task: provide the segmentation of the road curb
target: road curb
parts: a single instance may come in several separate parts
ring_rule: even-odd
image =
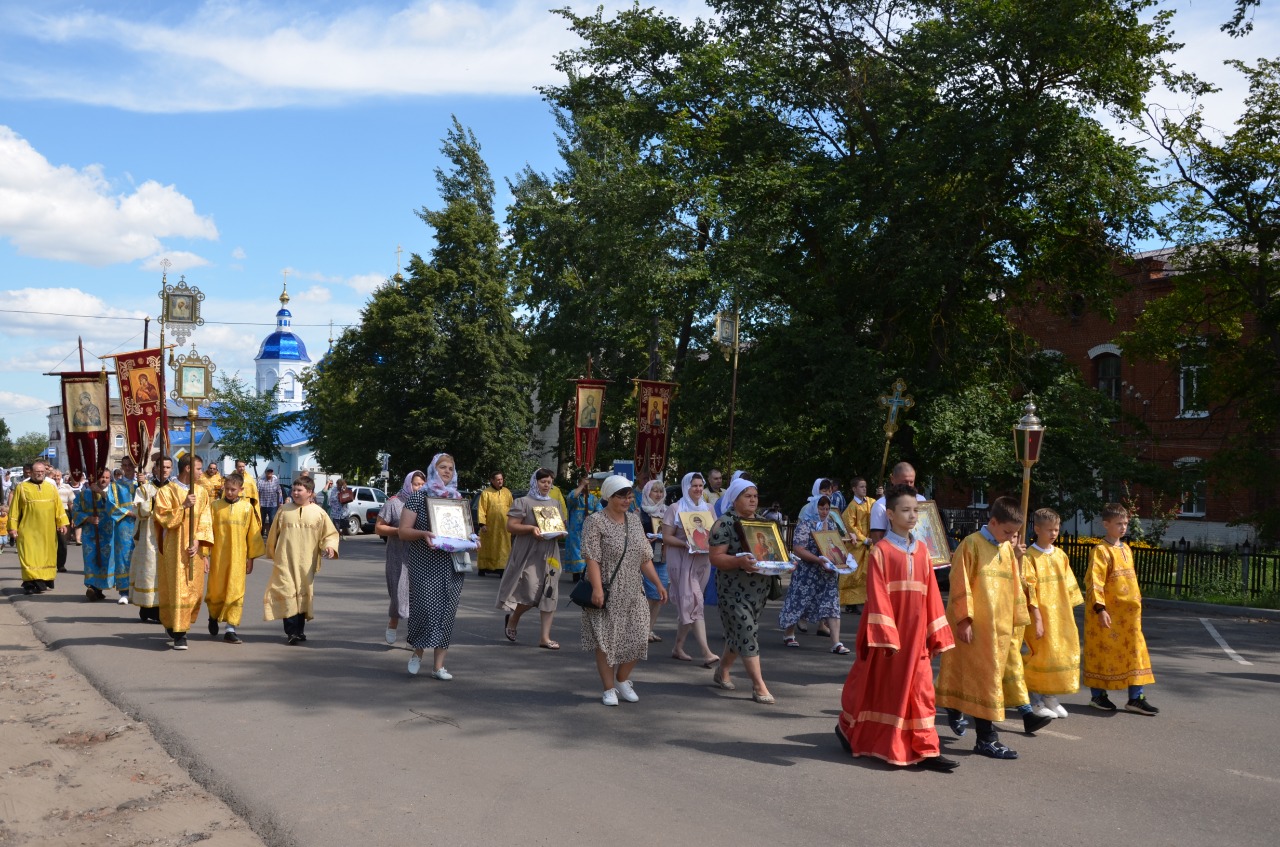
[[[1143,598],[1143,608],[1158,609],[1226,617],[1261,619],[1280,622],[1280,610],[1173,600],[1154,598]]]

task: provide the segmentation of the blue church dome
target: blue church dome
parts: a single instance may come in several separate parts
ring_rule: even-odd
[[[273,360],[311,362],[301,338],[292,332],[289,328],[291,321],[291,313],[287,308],[288,296],[286,292],[281,298],[282,307],[277,313],[277,330],[266,337],[263,341],[258,355],[255,360]]]

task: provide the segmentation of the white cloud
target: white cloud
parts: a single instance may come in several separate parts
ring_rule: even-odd
[[[237,261],[246,259],[247,255],[242,247],[237,246],[231,253],[231,257]]]
[[[101,266],[135,261],[164,252],[163,237],[215,239],[219,236],[211,218],[197,214],[193,202],[174,187],[147,180],[129,193],[117,192],[104,175],[100,164],[78,169],[65,165],[55,166],[8,126],[0,126],[0,237],[8,238],[19,252],[29,256]]]
[[[18,393],[7,391],[0,391],[0,417],[10,416],[15,414],[46,411],[51,402],[46,400]],[[11,427],[10,436],[23,434],[14,432]]]
[[[370,294],[387,282],[388,277],[384,274],[372,273],[367,273],[349,277],[343,282],[359,293],[365,295]]]
[[[19,95],[70,100],[146,112],[186,112],[257,108],[388,95],[492,94],[533,95],[535,86],[560,80],[552,65],[554,54],[578,43],[562,17],[551,13],[545,0],[498,0],[485,4],[464,0],[417,0],[388,9],[367,1],[331,17],[301,4],[280,5],[223,0],[201,3],[188,17],[176,23],[80,10],[64,13],[15,12],[0,20],[0,27],[46,48],[38,68],[10,59],[0,69],[0,79]],[[83,53],[100,54],[111,54],[112,72],[104,75],[83,64]],[[698,0],[679,0],[669,12],[706,13]],[[631,3],[609,0],[607,8],[621,8]]]
[[[192,268],[210,265],[208,260],[196,254],[184,251],[168,251],[148,258],[140,265],[141,269],[147,271],[180,273]],[[167,266],[163,264],[166,260],[170,263]]]
[[[291,296],[296,302],[320,305],[328,303],[333,298],[330,289],[323,286],[317,285],[297,292]]]

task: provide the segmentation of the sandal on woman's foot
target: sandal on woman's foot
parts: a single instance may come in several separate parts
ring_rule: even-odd
[[[678,661],[687,662],[692,662],[692,657],[685,655],[680,655],[675,652],[671,653],[671,658]]]
[[[663,639],[655,633],[651,631],[648,636],[648,643],[654,643],[661,642]]]
[[[703,668],[710,669],[720,662],[720,656],[713,656],[701,662]]]
[[[712,685],[723,690],[736,690],[736,686],[726,678],[722,678],[718,671],[713,674]]]
[[[803,633],[808,633],[808,629],[802,624],[797,623],[796,627],[796,631]]]
[[[831,633],[828,628],[822,627],[815,632],[815,636],[822,637],[830,637]]]
[[[541,649],[556,650],[560,650],[560,643],[553,641],[549,641],[547,642],[543,642],[538,645]]]
[[[800,645],[797,639],[794,635],[784,636],[783,645],[789,648],[799,648]]]
[[[759,704],[771,705],[776,703],[774,696],[768,693],[761,694],[759,693],[753,692],[752,696],[752,700]]]
[[[851,652],[841,641],[831,648],[830,652],[839,655],[846,655]]]

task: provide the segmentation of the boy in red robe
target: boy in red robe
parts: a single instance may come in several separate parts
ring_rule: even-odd
[[[836,732],[843,748],[855,757],[872,756],[898,766],[914,765],[944,773],[952,770],[960,763],[941,755],[938,735],[934,725],[936,711],[931,658],[955,646],[926,546],[910,535],[918,520],[918,503],[913,486],[893,485],[886,493],[886,510],[890,528],[871,550],[867,562],[867,598],[857,635],[856,660],[847,677],[841,700],[842,710]]]

